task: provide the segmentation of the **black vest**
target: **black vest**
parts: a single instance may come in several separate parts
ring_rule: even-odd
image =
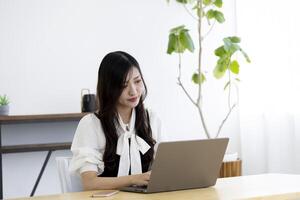
[[[104,169],[103,173],[97,176],[102,177],[117,177],[118,173],[119,163],[120,157],[121,156],[117,155],[116,164],[115,162],[115,167],[113,168],[109,168],[105,166]],[[140,152],[142,168],[142,171],[143,173],[148,171],[150,163],[146,163],[146,162],[145,158],[144,158],[146,154],[142,155],[141,152]],[[148,152],[150,150],[149,148]]]

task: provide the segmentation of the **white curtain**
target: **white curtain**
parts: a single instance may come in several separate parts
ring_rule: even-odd
[[[273,173],[300,173],[300,66],[300,14],[299,10],[300,5],[300,1],[294,0],[278,1],[280,0],[236,0],[237,22],[237,32],[242,38],[242,46],[252,59],[252,64],[243,63],[241,67],[240,106],[241,144],[244,174]],[[239,60],[243,59],[240,55]]]

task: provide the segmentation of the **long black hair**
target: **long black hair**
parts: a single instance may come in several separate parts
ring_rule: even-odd
[[[97,96],[98,105],[99,109],[97,114],[99,118],[105,135],[106,141],[105,151],[103,157],[103,159],[105,166],[111,169],[115,169],[117,164],[118,155],[116,155],[116,150],[118,137],[117,133],[116,124],[118,121],[118,113],[116,107],[118,100],[121,95],[126,78],[130,70],[134,67],[138,69],[145,88],[144,92],[141,97],[138,104],[135,108],[136,114],[135,128],[136,134],[146,141],[151,147],[144,156],[142,165],[144,170],[144,165],[149,165],[153,157],[154,152],[153,147],[155,143],[154,139],[152,137],[152,132],[149,120],[148,112],[145,110],[143,102],[147,94],[147,88],[142,75],[139,64],[134,57],[125,52],[119,51],[115,51],[107,54],[103,59],[100,65],[98,73]]]

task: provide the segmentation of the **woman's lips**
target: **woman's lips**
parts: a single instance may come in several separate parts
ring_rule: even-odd
[[[133,97],[133,98],[128,99],[128,101],[132,102],[136,102],[138,98],[137,97]]]

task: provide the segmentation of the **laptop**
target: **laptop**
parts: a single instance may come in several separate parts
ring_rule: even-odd
[[[164,192],[169,191],[209,187],[215,185],[222,163],[223,158],[228,144],[229,138],[218,138],[216,139],[193,140],[187,141],[163,142],[158,145],[155,159],[152,166],[150,178],[148,186],[132,186],[121,188],[122,191],[147,193]]]

